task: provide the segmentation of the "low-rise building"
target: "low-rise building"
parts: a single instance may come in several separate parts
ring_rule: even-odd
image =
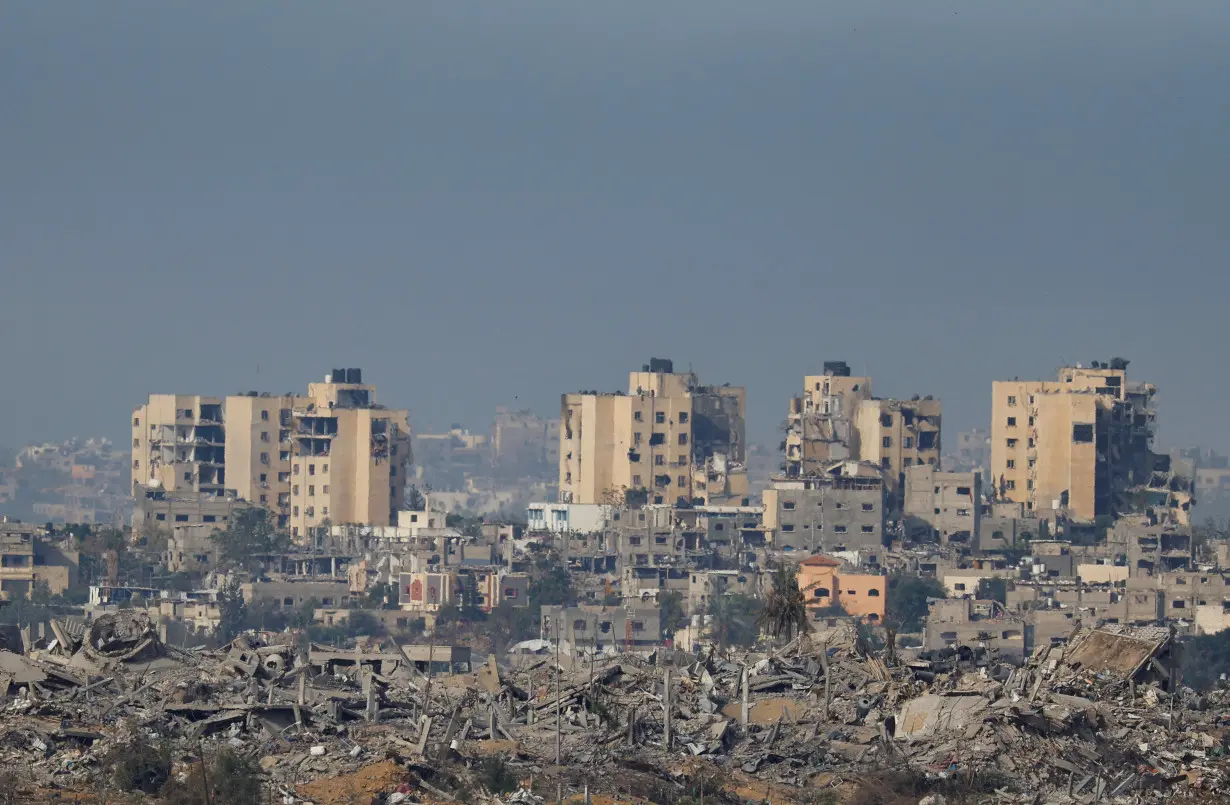
[[[887,587],[887,576],[841,572],[842,563],[827,556],[815,555],[802,560],[798,567],[798,584],[813,618],[822,617],[838,608],[847,614],[873,622],[882,622],[886,613]]]
[[[969,548],[980,547],[980,523],[984,509],[981,476],[978,472],[941,472],[935,465],[923,464],[905,468],[904,522],[906,539],[914,542],[936,540],[945,545],[953,544]]]
[[[632,605],[618,606],[586,605],[568,607],[547,605],[542,608],[541,639],[563,642],[575,647],[603,652],[649,650],[662,644],[659,609],[655,606]]]
[[[781,552],[810,554],[881,547],[885,540],[885,487],[883,474],[873,465],[851,461],[834,463],[817,476],[775,479],[772,488],[764,492],[764,526],[773,532],[773,547]]]

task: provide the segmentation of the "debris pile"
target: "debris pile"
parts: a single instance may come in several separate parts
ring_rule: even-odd
[[[467,648],[370,644],[349,650],[295,643],[291,635],[243,636],[221,650],[182,650],[163,644],[148,617],[122,612],[88,622],[52,622],[52,638],[18,651],[0,651],[0,690],[5,694],[0,756],[31,791],[94,791],[107,780],[106,754],[138,742],[169,748],[180,772],[227,748],[257,763],[269,794],[287,803],[472,801],[539,802],[565,791],[673,802],[706,785],[748,799],[775,790],[775,801],[802,801],[817,789],[844,790],[882,769],[906,769],[937,793],[961,784],[1004,803],[1160,802],[1180,791],[1230,796],[1230,764],[1227,760],[1230,694],[1223,690],[1200,694],[1176,683],[1174,638],[1167,630],[1106,627],[1076,632],[1065,644],[1042,646],[1021,667],[1001,662],[993,650],[980,647],[913,653],[873,647],[850,623],[803,636],[782,647],[758,652],[706,648],[694,655],[626,654],[589,658],[545,653],[517,671],[501,668],[493,657],[473,668]]]

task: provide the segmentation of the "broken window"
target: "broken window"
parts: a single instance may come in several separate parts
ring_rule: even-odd
[[[653,446],[661,445],[665,443],[665,434],[658,432],[653,432],[650,437],[650,445]]]
[[[634,421],[640,422],[643,421],[643,416],[642,412],[638,410],[634,412]]]
[[[687,424],[689,415],[685,412],[681,412],[679,415],[678,420],[680,424]]]
[[[1007,397],[1007,406],[1017,406],[1017,398],[1011,395]]]
[[[1007,417],[1007,427],[1016,427],[1017,422],[1015,417]]]
[[[917,441],[919,450],[925,450],[934,449],[936,445],[936,431],[925,431],[918,434]],[[929,461],[929,463],[934,464],[934,461]]]
[[[1073,429],[1073,442],[1080,443],[1092,443],[1094,440],[1094,424],[1074,424]]]
[[[262,431],[260,434],[260,441],[265,442],[269,442],[269,433],[266,431]]]
[[[1019,440],[1015,438],[1010,438],[1006,440],[1006,445],[1008,449],[1015,449],[1017,446]]]
[[[881,462],[882,468],[891,468],[891,457],[883,457]]]

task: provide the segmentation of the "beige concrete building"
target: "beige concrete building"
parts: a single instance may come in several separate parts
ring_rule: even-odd
[[[134,410],[132,418],[132,489],[142,486],[159,488],[174,493],[222,495],[226,487],[225,458],[225,431],[223,423],[223,404],[221,398],[189,395],[155,394],[149,396],[146,404]]]
[[[182,497],[188,494],[238,498],[274,511],[278,524],[301,543],[326,522],[390,525],[403,505],[408,468],[412,460],[408,411],[377,406],[374,386],[364,385],[359,369],[335,369],[320,383],[310,383],[306,396],[274,396],[252,392],[223,399],[156,394],[133,413],[133,490],[148,486]]]
[[[909,400],[872,399],[860,401],[855,424],[858,436],[858,453],[861,460],[877,464],[883,469],[890,492],[899,495],[904,485],[904,473],[912,466],[940,466],[942,407],[940,401],[926,397]]]
[[[701,386],[695,373],[675,373],[670,360],[654,359],[640,372],[630,372],[628,394],[579,393],[562,395],[559,474],[560,501],[565,503],[608,504],[644,502],[673,505],[679,502],[707,504],[718,487],[722,496],[746,494],[746,471],[744,463],[744,427],[746,400],[744,388],[725,386]]]
[[[821,472],[835,461],[858,457],[857,432],[854,424],[860,402],[872,398],[871,377],[851,377],[848,365],[842,361],[826,361],[822,375],[805,376],[803,396],[792,399],[789,408],[785,444],[785,476],[798,477]]]
[[[1118,512],[1128,487],[1148,482],[1154,460],[1151,448],[1155,416],[1152,406],[1155,387],[1142,383],[1128,383],[1125,361],[1117,359],[1106,364],[1062,368],[1056,381],[998,381],[993,384],[992,419],[992,477],[999,497],[1025,504],[1027,510],[1057,509],[1080,521]]]

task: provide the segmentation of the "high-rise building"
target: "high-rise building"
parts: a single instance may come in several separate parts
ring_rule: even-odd
[[[883,470],[890,508],[900,509],[904,473],[909,467],[919,465],[938,466],[940,457],[942,413],[941,402],[930,397],[907,400],[884,399],[873,397],[871,377],[853,376],[845,361],[826,361],[822,375],[805,376],[803,396],[791,400],[786,426],[784,478],[810,477],[824,472],[836,462],[851,459],[875,464]]]
[[[310,383],[306,395],[275,396],[253,392],[224,399],[170,395],[151,395],[147,404],[133,411],[133,486],[151,486],[171,492],[236,497],[269,509],[296,540],[305,541],[313,530],[327,522],[390,525],[403,505],[408,469],[412,459],[407,411],[376,405],[374,386],[363,385],[359,369],[336,369],[321,383]]]
[[[190,395],[151,394],[146,403],[132,412],[132,487],[134,491],[140,486],[156,486],[168,492],[188,494],[223,495],[228,487],[225,469],[225,430],[223,422],[223,402],[221,398]]]
[[[1155,417],[1152,405],[1154,385],[1127,381],[1126,360],[1118,359],[1105,363],[1061,368],[1056,381],[997,381],[993,383],[991,480],[999,498],[1024,503],[1027,510],[1059,510],[1080,521],[1120,512],[1128,488],[1148,482],[1157,458],[1151,449]]]
[[[843,361],[825,361],[822,375],[804,377],[804,396],[792,399],[788,415],[785,445],[785,476],[790,477],[810,476],[823,471],[835,461],[858,457],[855,421],[859,403],[872,398],[872,378],[851,376],[849,366]]]
[[[744,460],[746,393],[742,387],[701,385],[694,372],[675,373],[670,359],[653,359],[639,372],[630,372],[628,393],[583,393],[562,395],[559,468],[560,502],[610,504],[639,501],[662,504],[713,503],[747,495]]]

